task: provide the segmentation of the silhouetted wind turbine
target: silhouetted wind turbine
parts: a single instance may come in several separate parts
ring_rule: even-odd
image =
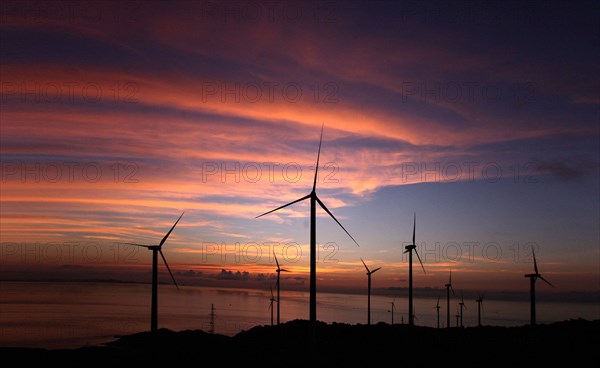
[[[440,326],[440,307],[439,303],[440,299],[438,295],[437,303],[435,307],[436,308],[437,316],[437,327],[439,330]]]
[[[450,326],[450,290],[452,290],[452,293],[455,297],[455,293],[453,287],[452,289],[451,275],[451,271],[450,269],[449,281],[445,286],[447,290],[447,328],[451,327]]]
[[[414,320],[412,312],[413,310],[413,281],[412,258],[413,249],[421,265],[424,272],[425,273],[424,267],[416,249],[415,237],[416,225],[416,212],[414,215],[413,231],[412,244],[405,246],[405,253],[409,253],[409,315],[409,325],[414,325]]]
[[[365,263],[361,257],[361,262],[362,262],[367,271],[366,275],[368,276],[368,325],[372,324],[371,323],[371,300],[370,302],[371,296],[371,275],[380,269],[381,269],[381,267],[377,268],[372,271],[369,270]]]
[[[273,295],[273,291],[271,286],[270,290],[271,292],[270,305],[269,307],[271,311],[271,326],[273,326],[274,322],[274,310],[273,305],[276,300]]]
[[[316,217],[317,201],[320,206],[346,233],[358,246],[357,242],[335,217],[318,197],[316,193],[316,186],[323,131],[323,126],[322,125],[321,136],[319,146],[312,191],[307,195],[301,198],[262,214],[255,218],[258,218],[284,208],[291,205],[310,198],[310,291],[309,314],[310,323],[315,323],[317,319],[316,314],[316,231]]]
[[[413,316],[415,320],[419,320],[418,319],[416,316],[416,309],[417,308],[413,307]]]
[[[158,254],[160,254],[175,285],[178,290],[178,286],[166,260],[162,251],[162,247],[173,230],[183,215],[185,213],[182,213],[175,223],[158,245],[146,245],[134,243],[123,243],[125,244],[144,247],[152,251],[152,288],[151,311],[151,331],[153,332],[157,331],[157,298],[158,276]]]
[[[524,276],[530,278],[530,289],[531,307],[530,305],[531,311],[531,322],[530,320],[531,325],[536,325],[536,307],[535,288],[535,284],[538,278],[542,279],[545,282],[552,287],[555,287],[551,283],[542,277],[538,270],[535,254],[533,246],[532,247],[532,252],[534,264],[534,273],[530,274],[527,274]]]
[[[391,323],[393,326],[394,322],[394,318],[395,304],[396,296],[391,303]]]
[[[273,253],[277,266],[276,273],[277,271],[277,325],[281,324],[280,323],[280,273],[283,272],[289,272],[291,271],[285,269],[281,269],[276,256],[274,252]]]
[[[463,308],[466,309],[468,309],[467,308],[464,302],[464,298],[461,294],[461,302],[459,302],[460,310],[460,327],[463,327]]]
[[[457,307],[457,314],[455,315],[456,319],[456,327],[459,327],[459,318],[460,316],[458,306]]]
[[[483,298],[482,294],[478,294],[478,299],[476,299],[476,301],[478,304],[478,326],[480,327],[482,326],[481,322],[481,318],[482,306]]]

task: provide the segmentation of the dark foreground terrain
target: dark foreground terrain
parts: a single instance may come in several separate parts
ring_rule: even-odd
[[[63,366],[78,365],[160,363],[190,363],[199,366],[224,366],[257,364],[286,367],[318,365],[349,366],[389,362],[395,366],[428,367],[438,364],[465,366],[489,366],[551,363],[555,365],[565,358],[571,366],[586,366],[590,362],[598,363],[600,356],[600,321],[573,320],[545,325],[504,328],[498,327],[436,329],[379,323],[374,326],[319,323],[312,329],[308,321],[296,320],[277,326],[259,326],[230,337],[216,334],[212,335],[199,330],[190,330],[178,332],[163,329],[154,334],[147,332],[121,337],[103,346],[64,350],[0,348],[0,354],[4,362],[11,361],[21,366],[29,362],[38,362]]]

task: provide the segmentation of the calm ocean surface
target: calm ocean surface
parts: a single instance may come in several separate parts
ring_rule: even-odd
[[[149,330],[150,302],[150,284],[79,283],[57,282],[4,282],[0,283],[0,347],[26,347],[69,348],[99,344],[113,340],[115,336]],[[168,328],[176,331],[188,329],[210,330],[211,303],[215,306],[214,329],[217,334],[232,335],[257,325],[270,324],[270,291],[186,286],[178,290],[170,285],[159,285],[159,328]],[[327,322],[366,323],[366,295],[333,294],[319,293],[317,315],[319,320]],[[539,323],[544,323],[578,318],[600,319],[600,306],[595,303],[539,302],[537,310]],[[528,324],[529,302],[511,302],[484,300],[483,324],[509,326]],[[295,319],[308,319],[308,292],[285,292],[281,296],[281,312],[282,322]],[[436,323],[435,299],[415,299],[416,324],[434,327]],[[390,304],[392,297],[372,296],[372,323],[391,322]],[[477,305],[475,301],[465,300],[468,309],[464,310],[464,326],[474,326],[477,322]],[[407,299],[400,298],[395,301],[394,323],[406,322]],[[440,323],[446,325],[445,300],[441,300]],[[455,324],[456,302],[452,302],[451,325]]]

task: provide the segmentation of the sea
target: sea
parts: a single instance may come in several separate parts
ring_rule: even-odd
[[[0,281],[0,347],[31,347],[53,349],[74,348],[97,345],[112,341],[121,336],[149,330],[151,286],[146,284],[75,282],[40,282]],[[158,327],[177,331],[195,329],[231,336],[255,326],[271,324],[270,291],[211,287],[185,286],[177,289],[170,285],[159,285],[158,300]],[[317,320],[329,323],[367,324],[367,296],[354,294],[317,293]],[[529,321],[529,300],[513,301],[483,300],[482,321],[483,325],[508,326],[526,325]],[[547,323],[572,319],[600,319],[600,306],[596,303],[562,302],[537,302],[537,323]],[[371,295],[371,323],[403,323],[407,323],[407,298],[396,298],[392,317],[392,297]],[[281,291],[281,323],[296,319],[308,319],[309,292]],[[416,325],[436,327],[438,322],[436,307],[437,299],[414,298]],[[465,301],[466,307],[463,311],[463,326],[477,326],[478,309],[476,301]],[[440,326],[446,327],[446,302],[444,298],[440,302]],[[453,300],[451,310],[451,326],[456,326],[457,300]],[[272,316],[276,323],[276,303]]]

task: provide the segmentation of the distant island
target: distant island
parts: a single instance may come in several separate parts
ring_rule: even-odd
[[[586,361],[598,361],[600,341],[600,320],[591,321],[579,319],[535,326],[505,327],[434,328],[394,324],[380,323],[371,325],[316,322],[315,326],[304,320],[295,320],[276,326],[258,326],[230,337],[197,330],[188,330],[177,332],[161,328],[155,333],[143,332],[125,336],[116,336],[114,341],[102,345],[68,350],[53,350],[26,348],[0,348],[0,353],[5,361],[15,361],[21,364],[40,362],[46,364],[121,364],[126,362],[131,364],[164,362],[170,366],[175,363],[192,363],[199,366],[223,366],[256,364],[260,365],[288,367],[330,364],[335,367],[362,364],[368,365],[392,361],[397,366],[429,366],[452,363],[458,366],[497,366],[501,364],[521,365],[525,363],[558,363],[557,359],[566,359],[570,366],[579,366]]]

